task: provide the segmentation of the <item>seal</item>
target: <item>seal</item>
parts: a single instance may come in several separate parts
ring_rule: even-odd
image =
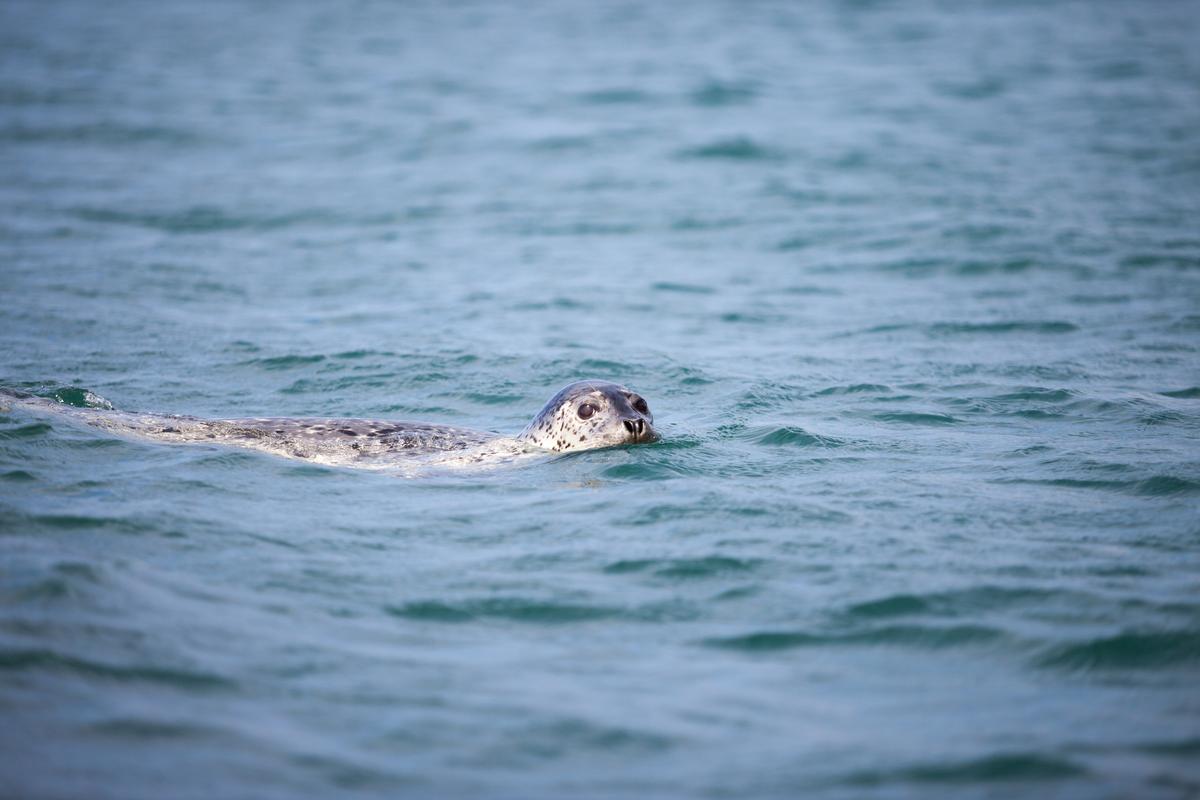
[[[652,415],[646,400],[623,385],[597,380],[573,382],[556,393],[526,427],[514,437],[431,423],[339,418],[279,418],[209,419],[187,416],[115,411],[108,402],[90,393],[87,408],[3,389],[10,403],[34,410],[69,416],[120,435],[163,442],[216,444],[247,448],[322,464],[384,469],[418,462],[430,466],[497,463],[546,452],[562,453],[657,441]]]

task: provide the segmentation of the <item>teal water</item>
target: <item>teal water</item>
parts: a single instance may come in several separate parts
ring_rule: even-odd
[[[0,416],[0,791],[21,798],[396,797],[597,798],[1196,797],[1200,788],[1200,134],[1200,10],[1195,3],[478,4],[9,2],[0,18],[0,385],[85,404],[90,391],[123,409],[212,416],[360,416],[423,420],[515,433],[560,385],[587,376],[624,382],[648,398],[664,441],[484,471],[407,479],[226,449],[145,444],[14,408]]]

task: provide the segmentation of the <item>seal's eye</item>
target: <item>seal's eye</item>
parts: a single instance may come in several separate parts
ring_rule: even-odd
[[[648,415],[649,411],[648,405],[644,399],[640,397],[636,397],[632,403],[632,407],[641,414]]]
[[[597,408],[593,403],[584,403],[579,406],[577,413],[581,419],[588,419],[596,412]]]

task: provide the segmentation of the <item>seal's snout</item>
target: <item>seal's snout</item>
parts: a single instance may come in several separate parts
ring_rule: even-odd
[[[632,442],[640,442],[653,441],[656,437],[652,427],[648,425],[645,419],[638,417],[636,418],[627,418],[622,420],[623,425],[630,435]]]

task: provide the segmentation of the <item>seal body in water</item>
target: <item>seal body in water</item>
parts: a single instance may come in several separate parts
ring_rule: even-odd
[[[284,418],[208,419],[186,416],[123,412],[104,407],[78,407],[39,397],[5,391],[7,403],[37,411],[48,411],[77,418],[91,425],[123,435],[166,442],[218,444],[243,447],[324,464],[381,468],[421,465],[440,466],[502,462],[541,452],[569,452],[653,441],[658,439],[649,407],[643,397],[616,383],[587,379],[570,384],[555,394],[521,432],[512,438],[469,429],[427,423],[337,418]]]

